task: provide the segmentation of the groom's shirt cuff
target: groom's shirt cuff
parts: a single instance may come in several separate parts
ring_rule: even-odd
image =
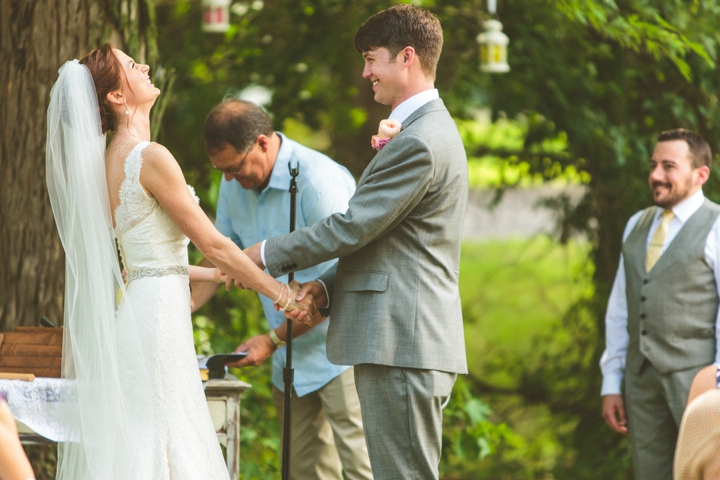
[[[326,303],[324,307],[321,307],[324,309],[328,309],[329,311],[330,305],[330,299],[328,290],[324,282],[320,279],[316,279],[317,282],[321,283],[325,291],[326,299]]]
[[[320,283],[323,287],[325,291],[326,298],[326,302],[324,306],[319,308],[319,312],[321,316],[326,317],[330,316],[330,298],[328,290],[326,284],[319,278],[315,280]]]
[[[261,244],[260,251],[261,260],[266,269],[267,269],[267,263],[265,259],[265,251],[266,241],[268,240],[263,240]]]

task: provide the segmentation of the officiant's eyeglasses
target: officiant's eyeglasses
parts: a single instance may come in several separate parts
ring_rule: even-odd
[[[250,148],[245,154],[241,161],[236,166],[228,169],[223,169],[219,168],[214,165],[212,165],[213,168],[231,176],[237,176],[242,168],[248,155],[255,145],[253,144]]]

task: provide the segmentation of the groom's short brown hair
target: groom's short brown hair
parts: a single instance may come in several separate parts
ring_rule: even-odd
[[[439,19],[428,10],[407,4],[402,4],[387,9],[374,15],[364,22],[358,30],[354,40],[355,47],[361,54],[379,48],[387,48],[393,58],[404,48],[408,46],[413,47],[420,61],[423,73],[429,78],[435,79],[437,65],[441,53],[443,42],[442,30]]]

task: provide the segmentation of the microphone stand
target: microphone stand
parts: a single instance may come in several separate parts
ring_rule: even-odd
[[[290,449],[291,427],[292,387],[294,379],[294,372],[292,365],[293,325],[292,321],[286,320],[287,324],[286,353],[286,365],[283,371],[284,387],[284,412],[282,452],[282,480],[288,480],[290,468]],[[296,178],[299,174],[299,162],[294,168],[289,161],[288,166],[291,177],[289,190],[290,196],[290,226],[289,231],[292,233],[295,229],[297,182]],[[294,278],[294,272],[290,272],[288,276],[288,283],[292,282]]]

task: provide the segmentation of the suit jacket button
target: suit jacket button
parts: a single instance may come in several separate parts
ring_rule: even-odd
[[[646,301],[646,297],[644,296],[642,296],[640,300],[643,302],[644,302]]]
[[[642,319],[645,319],[646,317],[646,313],[645,315],[644,313],[640,315],[641,320]]]
[[[644,279],[643,282],[643,284],[648,284],[649,282],[649,280],[648,279]]]
[[[641,333],[641,335],[645,336],[648,333],[647,330],[642,330]]]

